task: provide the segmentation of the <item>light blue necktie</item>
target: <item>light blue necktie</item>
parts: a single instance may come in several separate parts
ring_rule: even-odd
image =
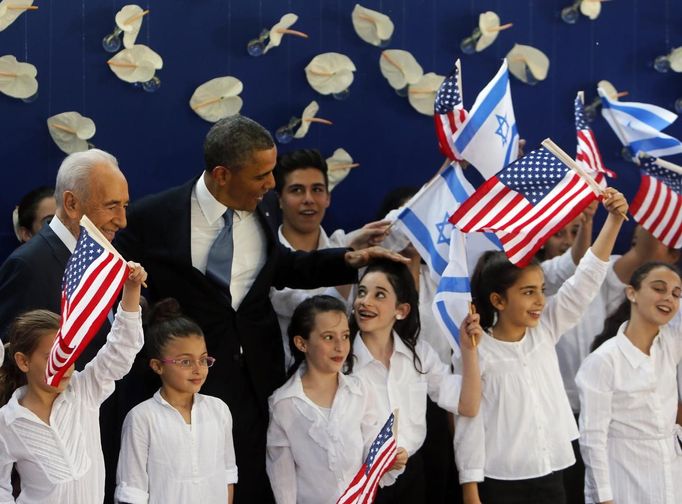
[[[223,215],[225,224],[211,246],[208,257],[206,269],[206,276],[215,283],[229,296],[230,292],[231,270],[234,248],[232,231],[233,227],[233,210],[228,208]]]

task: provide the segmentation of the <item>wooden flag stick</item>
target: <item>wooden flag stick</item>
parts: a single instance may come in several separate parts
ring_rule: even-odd
[[[656,164],[657,164],[662,167],[672,171],[679,174],[682,174],[682,166],[677,165],[668,161],[664,160],[660,158],[656,158],[655,160]]]
[[[125,20],[123,24],[127,25],[132,23],[150,13],[150,10],[145,10],[141,12],[132,16]]]
[[[493,32],[497,32],[506,30],[512,27],[514,23],[505,23],[507,24],[497,26],[495,27],[486,28],[486,31]]]
[[[34,5],[28,6],[21,6],[11,5],[7,7],[10,10],[15,10],[34,11],[39,9],[39,7],[37,6],[32,6]]]
[[[360,166],[360,164],[358,163],[339,163],[337,164],[332,164],[328,166],[329,171],[343,170],[356,168]]]
[[[282,28],[280,28],[275,31],[278,33],[283,34],[287,34],[296,36],[304,38],[309,38],[309,36],[305,33],[295,30],[286,29]]]
[[[197,110],[200,108],[216,103],[220,102],[224,98],[221,96],[215,98],[207,100],[204,101],[194,105],[192,107],[193,110]]]
[[[313,122],[322,124],[331,125],[333,124],[332,121],[325,119],[315,117],[311,117],[309,118],[304,118],[303,121],[308,122]]]
[[[573,170],[587,183],[590,188],[596,195],[600,196],[604,194],[603,190],[592,177],[585,172],[571,157],[556,144],[551,139],[547,138],[540,143],[543,146],[558,158],[566,165]],[[629,220],[625,214],[620,215],[627,221]]]
[[[393,410],[394,421],[392,429],[393,435],[396,440],[396,444],[397,443],[398,435],[398,430],[399,412],[399,408],[395,408],[397,409]]]
[[[87,230],[89,234],[95,238],[97,242],[116,257],[121,260],[127,263],[127,262],[109,241],[101,232],[92,222],[86,215],[83,215],[80,221],[80,225],[81,225]],[[142,284],[143,287],[147,288],[145,281]]]
[[[476,309],[475,305],[471,302],[468,303],[469,310],[468,310],[470,315],[472,315],[476,314]],[[475,337],[476,336],[472,336],[472,340],[474,348],[475,347],[477,347],[477,341]]]
[[[73,134],[77,134],[77,131],[72,128],[59,124],[51,124],[50,127],[69,133]]]

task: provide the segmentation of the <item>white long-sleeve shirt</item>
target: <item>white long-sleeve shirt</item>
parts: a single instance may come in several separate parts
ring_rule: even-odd
[[[376,415],[375,396],[357,377],[339,374],[339,386],[330,409],[321,408],[308,398],[303,389],[301,378],[304,369],[299,369],[283,386],[276,390],[269,400],[270,410],[270,421],[267,434],[267,450],[266,467],[277,504],[335,504],[362,465],[368,449],[381,426]]]
[[[187,424],[181,414],[162,397],[158,390],[153,397],[132,409],[126,417],[122,431],[121,449],[118,463],[117,476],[116,501],[134,504],[183,504],[194,502],[205,504],[226,504],[228,497],[228,485],[236,483],[238,478],[232,435],[232,417],[228,406],[218,398],[195,393],[191,413],[191,424]]]
[[[380,360],[374,358],[358,333],[354,341],[353,354],[356,359],[353,372],[377,393],[378,417],[386,419],[392,411],[399,409],[397,446],[404,448],[412,456],[423,444],[426,434],[426,403],[427,395],[442,408],[457,414],[462,382],[461,374],[452,374],[449,366],[443,363],[438,355],[426,341],[418,339],[415,350],[421,362],[421,373],[415,369],[412,352],[394,331],[393,335],[394,347],[388,370]],[[392,484],[402,471],[390,471],[381,478],[382,486]]]
[[[623,323],[617,335],[603,344],[584,361],[576,379],[580,392],[581,407],[580,424],[580,446],[586,469],[585,488],[586,502],[591,503],[613,500],[617,503],[656,504],[679,504],[682,500],[682,450],[677,437],[682,429],[675,422],[678,400],[676,376],[676,367],[682,359],[682,332],[669,326],[663,326],[653,342],[649,356],[642,352],[625,336]]]
[[[114,391],[115,381],[126,375],[144,342],[139,312],[127,312],[119,308],[106,343],[82,372],[74,372],[67,388],[53,402],[49,426],[28,409],[18,403],[25,394],[27,385],[17,389],[8,403],[0,409],[0,504],[14,504],[10,479],[12,464],[16,462],[21,481],[21,492],[16,504],[42,504],[49,503],[94,504],[103,503],[105,470],[100,438],[99,409],[102,402]]]
[[[578,430],[561,380],[555,346],[562,334],[579,320],[587,304],[595,296],[609,266],[588,251],[581,261],[574,275],[562,285],[557,294],[548,300],[538,325],[527,329],[522,339],[516,342],[500,341],[489,335],[482,339],[478,347],[482,384],[482,400],[479,414],[474,418],[457,417],[455,433],[455,455],[461,482],[483,481],[484,477],[506,480],[517,480],[539,477],[572,465],[575,461],[571,441],[578,437]]]

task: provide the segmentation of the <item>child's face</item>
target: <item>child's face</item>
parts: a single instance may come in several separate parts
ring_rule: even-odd
[[[200,360],[208,356],[207,350],[204,338],[199,335],[189,335],[191,336],[170,339],[164,347],[162,357],[166,361],[173,360],[177,362],[161,362],[156,359],[152,359],[151,366],[160,377],[164,387],[180,394],[191,394],[198,393],[205,381],[208,373],[208,366],[200,364]],[[190,367],[184,367],[179,363],[186,360],[190,361]]]
[[[22,354],[15,354],[18,367],[26,374],[27,382],[30,387],[37,387],[44,391],[55,393],[61,393],[67,388],[76,365],[71,365],[62,377],[58,386],[52,387],[45,382],[45,374],[48,360],[56,336],[56,332],[46,332],[41,337],[38,345],[33,353],[29,356]]]
[[[519,328],[536,327],[539,323],[541,314],[545,304],[544,285],[544,275],[541,267],[536,265],[524,268],[514,284],[502,295],[495,293],[491,294],[491,301],[498,312],[499,320],[510,326]]]
[[[630,285],[626,289],[626,294],[631,303],[631,310],[647,322],[659,326],[668,323],[675,315],[679,309],[680,295],[682,287],[680,278],[676,273],[665,267],[659,267],[650,271],[642,281],[639,290],[634,290]]]
[[[298,348],[305,353],[307,367],[322,373],[338,373],[342,368],[350,351],[350,331],[346,314],[338,311],[319,312],[315,317],[315,325],[307,340],[297,336],[295,342]]]
[[[357,296],[354,302],[354,308],[356,321],[362,334],[390,332],[396,320],[404,319],[409,312],[411,306],[407,303],[399,303],[394,289],[384,273],[376,271],[366,274],[359,283]]]
[[[550,259],[564,253],[573,245],[579,229],[580,228],[581,216],[578,216],[566,226],[558,231],[546,241],[544,245],[545,255],[545,259]]]
[[[280,196],[280,206],[284,223],[290,226],[299,233],[317,233],[322,220],[330,203],[330,195],[327,189],[323,173],[315,168],[301,168],[292,171],[285,176],[285,183]]]

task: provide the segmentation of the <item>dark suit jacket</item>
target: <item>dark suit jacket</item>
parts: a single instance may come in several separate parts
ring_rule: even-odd
[[[5,342],[8,327],[18,314],[35,309],[46,309],[59,314],[61,310],[61,293],[62,277],[71,253],[61,240],[49,226],[44,226],[34,237],[13,252],[0,267],[0,336]],[[77,368],[82,369],[96,354],[105,342],[111,324],[106,321],[77,361]]]
[[[250,290],[236,311],[231,306],[230,299],[199,271],[191,263],[190,199],[196,178],[183,185],[143,199],[128,208],[128,228],[118,233],[115,243],[119,251],[128,259],[140,262],[148,272],[149,295],[152,301],[167,297],[174,297],[179,301],[185,314],[195,320],[204,331],[209,354],[217,358],[216,364],[212,367],[202,392],[221,397],[232,408],[238,408],[237,400],[243,392],[234,389],[246,384],[239,384],[239,367],[245,365],[258,401],[267,415],[267,398],[284,380],[282,341],[277,319],[269,298],[270,287],[311,288],[352,283],[357,280],[357,272],[346,265],[343,256],[345,249],[331,249],[309,253],[293,252],[279,243],[276,237],[272,212],[259,205],[257,215],[266,235],[267,259]]]

